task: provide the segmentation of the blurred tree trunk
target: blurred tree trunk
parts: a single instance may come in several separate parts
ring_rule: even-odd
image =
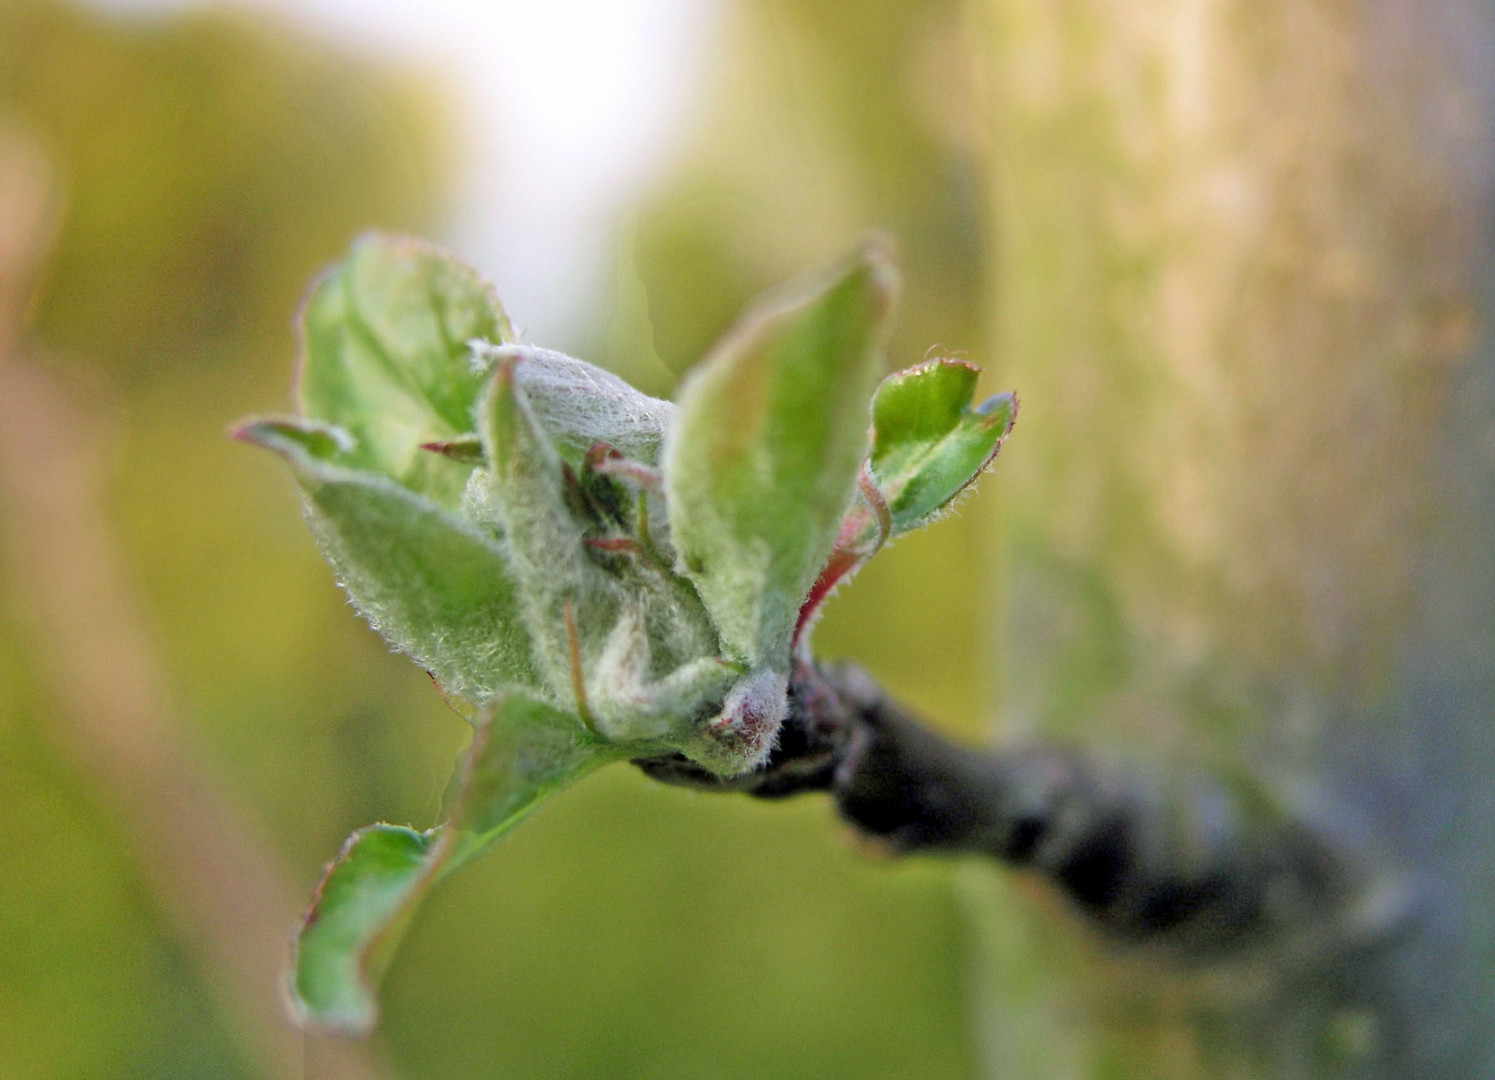
[[[986,944],[990,1007],[982,1032],[993,1074],[1008,1077],[1471,1077],[1491,1075],[1495,812],[1495,362],[1486,330],[1491,308],[1492,10],[1471,0],[974,0],[971,22],[982,48],[995,368],[1023,397],[1019,437],[1003,460],[1007,603],[1001,662],[1003,735],[1064,734],[1120,756],[1203,765],[1281,801],[1368,871],[1363,896],[1307,937],[1258,944],[1249,957],[1206,963],[1054,933],[1052,918],[1011,921],[1012,904],[995,903]]]

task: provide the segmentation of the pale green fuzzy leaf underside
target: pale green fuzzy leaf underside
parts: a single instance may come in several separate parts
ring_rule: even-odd
[[[540,687],[529,639],[520,618],[517,590],[495,536],[388,479],[346,467],[338,451],[337,430],[294,418],[250,421],[235,431],[239,437],[277,452],[290,463],[305,495],[307,516],[320,547],[358,610],[391,645],[406,653],[431,672],[443,689],[477,703],[486,700],[505,687]]]
[[[527,621],[534,631],[536,657],[553,687],[567,687],[567,700],[579,710],[583,707],[572,686],[573,668],[567,622],[567,606],[585,662],[590,659],[617,619],[621,599],[615,578],[584,553],[584,527],[569,502],[561,458],[532,413],[513,359],[499,360],[479,410],[481,434],[489,465],[488,481],[491,507],[511,541],[509,556],[514,566]]]
[[[716,712],[741,671],[719,659],[716,636],[688,583],[676,581],[629,529],[640,521],[619,503],[620,521],[598,503],[607,489],[631,499],[632,492],[587,468],[569,469],[553,444],[550,428],[541,421],[535,391],[555,384],[531,378],[537,359],[527,350],[505,350],[496,357],[491,383],[477,410],[489,469],[485,475],[490,511],[510,539],[509,559],[516,572],[538,659],[559,700],[569,703],[594,729],[620,744],[638,740],[664,740],[690,753],[721,759],[723,746],[702,737],[700,716]],[[635,544],[626,555],[601,555],[588,543],[605,535]],[[556,371],[553,365],[541,364],[543,374]],[[617,560],[607,567],[598,558]]]
[[[298,389],[303,415],[341,426],[355,438],[348,466],[385,475],[447,507],[456,507],[471,466],[419,449],[422,443],[444,441],[473,432],[472,411],[485,379],[472,365],[469,341],[513,342],[512,328],[492,290],[470,267],[448,254],[412,238],[369,234],[357,240],[348,257],[325,273],[312,288],[301,313],[302,353]]]
[[[645,395],[618,377],[595,366],[555,351],[520,345],[488,350],[490,356],[515,360],[514,372],[535,418],[562,454],[575,463],[596,442],[607,443],[626,457],[650,465],[658,464],[665,432],[676,408],[672,403]]]
[[[680,571],[695,583],[731,654],[750,665],[787,666],[789,640],[800,606],[833,545],[867,447],[868,401],[879,366],[886,322],[896,285],[892,268],[878,249],[870,246],[828,277],[760,306],[691,374],[684,388],[664,454],[665,489]]]
[[[971,403],[980,373],[976,366],[957,360],[937,359],[891,375],[879,385],[872,404],[873,438],[868,467],[888,507],[892,534],[905,533],[925,523],[969,485],[993,459],[1016,417],[1016,401],[1012,394],[1000,394],[973,407]]]
[[[304,1023],[360,1035],[371,1030],[378,1014],[375,988],[413,914],[430,887],[509,830],[544,798],[617,755],[590,736],[573,717],[518,694],[510,694],[479,714],[472,742],[459,764],[455,807],[447,825],[424,832],[383,823],[355,831],[323,876],[296,942],[291,978],[292,1002]]]

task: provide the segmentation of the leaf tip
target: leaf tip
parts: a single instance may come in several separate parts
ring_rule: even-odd
[[[877,322],[887,319],[896,303],[901,287],[901,280],[896,265],[894,241],[886,233],[874,232],[867,235],[852,258],[852,275],[862,279],[869,304],[869,313]]]
[[[346,1005],[334,1011],[317,1010],[299,993],[296,985],[297,975],[293,962],[282,983],[284,1005],[295,1025],[310,1031],[357,1040],[365,1039],[374,1033],[379,1017],[378,1004],[371,993],[366,1003],[358,1006]]]
[[[467,435],[448,439],[423,442],[418,444],[419,449],[445,457],[462,464],[472,465],[481,464],[484,460],[481,442],[477,436]]]
[[[1000,427],[999,438],[1005,438],[1013,429],[1019,408],[1019,401],[1015,392],[1003,392],[986,399],[973,407],[972,412],[989,428]]]
[[[235,422],[227,427],[224,433],[228,438],[254,445],[263,445],[265,440],[264,425],[263,421],[252,418]]]
[[[523,455],[529,426],[519,390],[516,386],[515,373],[518,356],[494,352],[488,383],[480,404],[482,414],[481,435],[493,468],[500,471],[512,466],[514,460]]]
[[[338,426],[296,417],[263,416],[247,418],[229,426],[225,433],[229,438],[269,450],[289,460],[300,460],[308,456],[325,460],[351,452],[355,445],[352,435]]]

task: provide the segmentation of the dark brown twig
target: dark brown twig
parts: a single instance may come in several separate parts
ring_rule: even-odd
[[[1103,765],[1068,747],[1042,744],[1002,750],[972,749],[947,740],[893,701],[860,668],[845,664],[823,667],[804,660],[791,678],[790,713],[774,753],[759,771],[723,780],[678,755],[635,762],[647,774],[665,783],[772,798],[812,792],[829,792],[842,817],[862,833],[901,853],[964,853],[988,856],[1042,876],[1089,918],[1117,938],[1163,943],[1192,955],[1218,955],[1322,921],[1352,898],[1355,877],[1332,846],[1304,823],[1269,809],[1270,799],[1243,799],[1202,775],[1171,783],[1143,771]]]

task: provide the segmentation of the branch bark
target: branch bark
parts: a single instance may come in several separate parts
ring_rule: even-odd
[[[1193,960],[1225,957],[1322,932],[1362,899],[1372,882],[1355,856],[1263,791],[1241,784],[1232,790],[1201,773],[1181,779],[1153,770],[1097,761],[1072,746],[1047,742],[994,750],[969,747],[947,740],[891,698],[861,669],[848,663],[825,666],[802,660],[791,679],[791,709],[778,745],[763,769],[739,777],[719,778],[679,755],[635,761],[647,775],[666,783],[773,799],[814,792],[828,793],[849,825],[898,853],[973,854],[992,858],[1045,879],[1089,920],[1116,940],[1154,944]]]

